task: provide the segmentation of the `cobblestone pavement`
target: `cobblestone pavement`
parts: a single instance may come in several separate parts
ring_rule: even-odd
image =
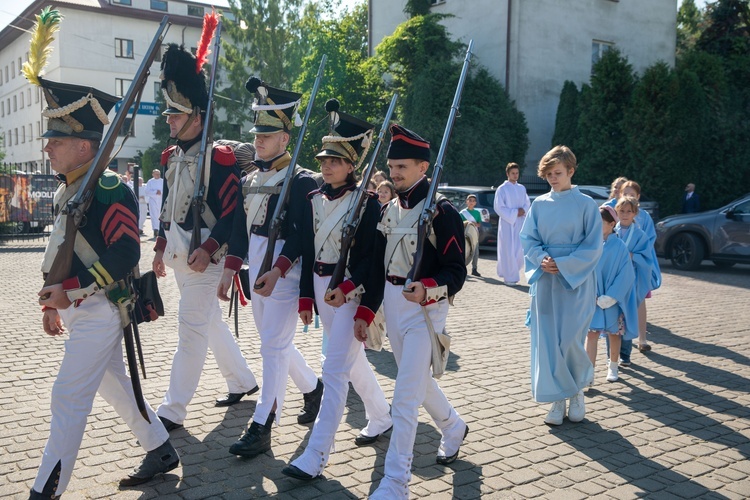
[[[604,347],[600,345],[595,387],[586,393],[587,417],[582,423],[551,428],[542,423],[548,407],[531,401],[529,378],[529,337],[523,323],[528,302],[527,287],[508,288],[495,279],[494,255],[485,253],[479,264],[483,278],[470,277],[451,310],[448,322],[454,350],[441,386],[471,428],[458,459],[450,468],[434,464],[440,434],[422,410],[416,441],[412,487],[413,497],[446,498],[673,498],[750,498],[750,265],[721,270],[708,263],[698,272],[682,273],[663,263],[664,284],[648,302],[651,352],[646,355],[634,351],[632,368],[621,370],[621,381],[607,384]],[[382,476],[387,438],[370,447],[357,448],[352,441],[366,420],[360,399],[352,390],[325,478],[305,485],[282,475],[281,468],[301,452],[311,429],[295,424],[302,397],[291,384],[281,425],[273,430],[273,451],[249,461],[228,454],[228,447],[240,436],[253,412],[255,395],[228,409],[213,407],[213,400],[227,389],[210,353],[199,388],[191,404],[184,429],[172,433],[172,440],[182,457],[182,467],[145,485],[126,491],[118,491],[117,482],[137,464],[143,453],[122,420],[97,396],[66,498],[175,499],[280,497],[285,498],[363,498],[373,491]],[[0,496],[24,498],[33,481],[48,432],[50,391],[63,351],[63,340],[45,336],[40,325],[41,316],[35,297],[40,285],[41,242],[7,243],[0,247],[0,301],[3,313],[0,369]],[[172,275],[160,282],[168,316],[141,328],[149,378],[143,382],[145,398],[156,408],[166,389],[171,358],[176,344],[176,289]],[[239,343],[260,381],[259,344],[248,307],[242,310]],[[393,394],[395,363],[387,344],[383,352],[367,354],[388,397]],[[298,334],[296,343],[314,369],[320,370],[321,329]],[[150,269],[152,241],[144,241],[141,269]]]

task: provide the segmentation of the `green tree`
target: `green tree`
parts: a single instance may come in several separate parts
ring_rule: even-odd
[[[385,38],[376,49],[377,55],[367,66],[376,75],[388,74],[388,87],[399,93],[398,121],[431,141],[434,161],[438,152],[460,74],[465,46],[450,39],[445,28],[438,22],[446,16],[431,14],[412,18],[399,26],[391,36]],[[453,183],[488,183],[489,178],[497,178],[497,166],[524,158],[528,145],[528,129],[523,115],[508,98],[500,83],[475,61],[467,78],[460,109],[460,116],[456,121],[445,161],[446,168],[442,180]]]
[[[581,100],[581,104],[578,129],[578,139],[574,151],[579,162],[578,183],[608,184],[614,178],[622,174],[630,159],[627,149],[628,142],[623,127],[624,114],[629,104],[636,81],[636,75],[625,57],[616,49],[611,49],[603,54],[602,58],[594,65],[590,86],[585,93],[587,98]]]
[[[676,46],[678,55],[679,54],[692,49],[695,45],[702,30],[703,16],[702,12],[695,4],[694,0],[683,0],[678,10],[677,17],[677,42]]]
[[[574,149],[577,139],[577,130],[580,111],[579,108],[579,93],[574,82],[570,81],[565,81],[561,92],[556,116],[555,127],[551,146],[562,145],[567,145]]]

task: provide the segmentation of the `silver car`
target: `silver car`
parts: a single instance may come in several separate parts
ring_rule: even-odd
[[[667,217],[656,224],[657,239],[655,245],[657,255],[671,260],[674,267],[683,270],[693,270],[698,268],[704,259],[712,260],[718,267],[730,267],[737,263],[750,263],[750,193],[721,208],[704,212],[678,215]]]

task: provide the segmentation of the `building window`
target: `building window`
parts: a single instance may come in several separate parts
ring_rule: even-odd
[[[15,62],[11,62],[11,78],[13,78],[14,79],[16,74],[15,71]],[[7,78],[7,72],[6,74],[6,80]]]
[[[22,126],[21,129],[21,133],[22,141],[20,142],[25,143],[26,141],[26,131],[25,126]]]
[[[13,96],[13,111],[16,112],[17,110],[17,96]]]
[[[592,40],[592,51],[591,56],[592,70],[593,72],[593,67],[602,57],[602,56],[614,46],[614,44],[610,42],[601,41],[597,40]]]
[[[164,50],[164,45],[161,45],[155,56],[154,62],[161,62]]]
[[[9,80],[8,66],[5,66],[5,81],[8,82]]]
[[[20,56],[18,59],[18,74],[21,75],[22,75],[22,59]]]
[[[5,101],[1,101],[0,104],[0,108],[1,112],[0,116],[4,117],[5,115]]]
[[[41,88],[37,88],[39,89],[35,89],[34,96],[35,94],[35,103],[39,103],[39,95],[41,91]]]
[[[161,90],[161,82],[159,81],[155,82],[154,83],[154,100],[156,101],[157,98],[161,95],[162,95]]]
[[[19,97],[20,95],[20,109],[23,109],[25,105],[24,102],[24,96],[23,92],[20,92]]]
[[[118,134],[119,137],[123,137],[127,135],[129,137],[135,137],[136,134],[135,125],[132,121],[134,119],[131,117],[127,117],[124,121],[123,125]],[[133,123],[133,128],[129,131],[132,122]],[[131,133],[128,135],[128,131]]]
[[[28,88],[27,91],[27,102],[30,107],[31,105],[31,88]]]
[[[113,5],[114,4],[130,6],[132,5],[132,0],[112,0]]]
[[[152,10],[156,10],[160,11],[167,12],[168,8],[168,2],[165,0],[150,0],[150,7]]]
[[[134,59],[133,40],[115,38],[115,56],[119,58],[127,58]]]
[[[42,135],[41,126],[41,122],[39,121],[36,122],[37,126],[37,136],[41,136]]]
[[[188,5],[187,8],[187,12],[188,16],[203,17],[204,15],[204,7],[200,6],[192,5]]]
[[[14,140],[15,145],[18,145],[18,129],[16,128],[14,128],[14,132],[15,142]]]
[[[119,79],[115,79],[115,94],[118,98],[124,96],[128,89],[132,81],[133,80],[127,79],[121,79],[117,78]]]

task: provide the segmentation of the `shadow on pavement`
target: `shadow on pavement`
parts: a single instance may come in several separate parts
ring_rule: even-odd
[[[581,425],[566,425],[551,429],[551,432],[597,463],[605,467],[611,472],[623,478],[630,484],[643,490],[645,496],[655,493],[666,496],[668,492],[677,497],[704,498],[728,498],[710,490],[689,478],[642,455],[636,447],[614,429],[604,429],[598,423],[585,420]]]
[[[669,260],[659,259],[661,273],[704,281],[713,284],[717,283],[746,289],[750,289],[750,265],[742,264],[738,264],[731,267],[718,267],[710,261],[703,261],[702,265],[695,271],[685,271],[679,270],[673,267]]]
[[[661,355],[654,351],[650,351],[646,356],[656,362],[673,369],[685,372],[686,376],[695,380],[709,384],[716,385],[732,390],[750,392],[750,384],[747,379],[729,371],[692,361],[687,361],[671,358]],[[703,343],[686,337],[673,334],[669,329],[650,324],[648,331],[656,335],[659,343],[694,354],[704,356],[729,360],[741,365],[750,366],[750,358],[725,347],[714,344]]]
[[[603,397],[616,401],[643,415],[647,419],[651,419],[685,434],[693,436],[700,441],[713,442],[734,449],[745,457],[750,459],[750,439],[719,421],[703,414],[696,410],[672,399],[670,395],[695,406],[712,408],[718,412],[731,414],[743,419],[750,419],[750,410],[724,398],[673,377],[667,378],[656,372],[642,366],[632,365],[623,375],[618,382],[631,389],[629,394],[601,393]],[[657,393],[641,388],[645,385],[664,392],[669,395]]]

